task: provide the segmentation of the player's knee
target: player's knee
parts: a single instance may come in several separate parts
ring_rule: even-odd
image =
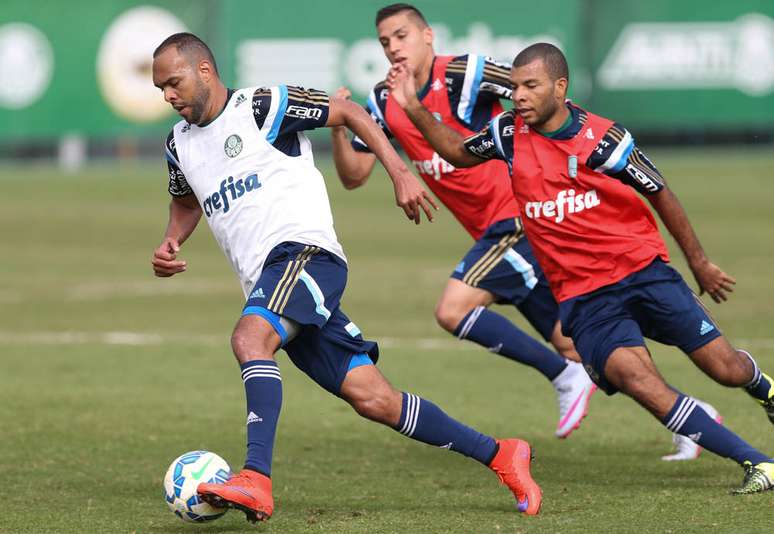
[[[349,399],[349,401],[355,411],[361,416],[370,420],[387,424],[391,424],[395,421],[396,403],[395,392],[385,389],[383,390],[375,391],[357,398]],[[400,414],[400,400],[398,400],[397,412],[398,418]]]
[[[647,404],[652,397],[658,395],[661,389],[663,382],[659,376],[646,369],[635,369],[620,375],[618,387],[621,391],[642,403]]]
[[[273,331],[259,328],[249,328],[240,323],[237,326],[231,336],[231,344],[233,352],[238,361],[241,363],[255,359],[271,359],[276,349],[275,344],[270,337]]]
[[[459,325],[470,310],[463,306],[455,305],[445,300],[441,300],[437,305],[435,311],[435,317],[438,324],[445,330],[453,334]]]

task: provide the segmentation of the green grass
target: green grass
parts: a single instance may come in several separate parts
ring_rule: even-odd
[[[161,164],[149,167],[120,164],[94,167],[73,177],[49,168],[0,168],[2,255],[0,269],[0,532],[238,532],[247,528],[241,513],[231,512],[214,524],[198,527],[183,524],[168,511],[161,497],[161,480],[169,462],[183,451],[202,448],[216,451],[238,468],[243,460],[244,426],[243,388],[227,340],[243,302],[239,286],[205,226],[183,248],[190,270],[171,280],[154,279],[148,262],[166,224],[165,172]],[[584,426],[566,442],[555,440],[556,406],[552,389],[537,373],[445,335],[434,323],[432,309],[447,277],[471,243],[446,210],[440,212],[436,224],[413,227],[396,207],[385,177],[377,173],[364,189],[345,193],[325,163],[338,233],[349,257],[351,274],[343,306],[370,339],[382,340],[381,368],[397,386],[426,396],[463,421],[497,437],[517,435],[532,441],[538,454],[533,473],[545,490],[543,513],[535,519],[517,516],[510,496],[493,475],[473,461],[408,440],[393,431],[359,419],[344,403],[324,393],[281,356],[285,401],[275,449],[274,470],[276,513],[261,532],[652,532],[761,531],[771,527],[774,494],[732,499],[726,492],[741,480],[741,470],[730,462],[705,454],[696,462],[668,464],[658,458],[670,448],[669,433],[626,397],[596,395]],[[760,152],[709,151],[653,154],[685,205],[711,257],[739,281],[730,303],[709,306],[727,334],[754,352],[764,368],[774,369],[774,215],[774,156]],[[719,407],[729,425],[756,446],[772,452],[772,428],[761,412],[743,393],[722,388],[701,375],[678,351],[653,344],[657,364],[672,384]],[[526,323],[511,310],[503,310],[522,326]],[[678,252],[675,264],[687,274]]]

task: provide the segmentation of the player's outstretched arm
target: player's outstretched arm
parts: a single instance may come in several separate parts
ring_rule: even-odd
[[[160,245],[155,249],[152,260],[152,264],[156,277],[168,277],[186,270],[187,265],[185,261],[177,259],[181,244],[193,233],[201,216],[202,210],[193,194],[173,198],[170,203],[169,220],[164,237]]]
[[[396,102],[406,113],[412,122],[442,158],[456,167],[473,167],[486,161],[470,153],[465,147],[463,137],[437,120],[432,115],[417,98],[413,75],[404,63],[395,63],[390,70],[386,82],[391,94]]]
[[[425,212],[428,220],[433,221],[432,208],[438,209],[432,198],[406,166],[378,125],[368,115],[363,108],[349,100],[331,97],[329,107],[327,127],[345,126],[356,134],[369,148],[384,166],[393,182],[397,203],[404,211],[408,218],[419,224],[421,219],[421,209]]]
[[[672,191],[665,185],[662,190],[647,197],[670,233],[678,243],[695,277],[701,293],[707,292],[715,302],[725,301],[728,297],[727,293],[732,292],[736,281],[708,259],[690,222],[684,209]]]
[[[331,128],[331,132],[333,151],[333,157],[338,176],[345,188],[349,190],[362,186],[367,180],[375,164],[376,158],[372,153],[358,151],[353,148],[344,126],[336,126]],[[351,92],[346,87],[339,87],[334,96],[340,99],[351,100]]]

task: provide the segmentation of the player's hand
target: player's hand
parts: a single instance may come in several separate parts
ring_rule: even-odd
[[[727,300],[729,293],[733,292],[733,287],[736,283],[735,279],[730,276],[723,271],[716,265],[706,259],[691,267],[692,271],[700,288],[700,294],[707,292],[716,303],[720,303]]]
[[[180,249],[180,245],[176,239],[167,236],[154,252],[152,260],[152,265],[156,276],[161,277],[169,277],[180,272],[185,271],[187,266],[185,261],[177,260],[177,255]]]
[[[342,99],[351,100],[352,94],[350,90],[346,87],[342,86],[338,88],[334,94],[334,97]]]
[[[429,221],[433,222],[433,215],[431,207],[437,211],[438,207],[431,196],[419,182],[416,177],[407,170],[397,173],[390,173],[393,179],[397,205],[403,209],[409,219],[414,221],[416,225],[421,223],[421,213],[420,209],[424,211]]]
[[[386,84],[395,102],[403,109],[405,109],[416,100],[416,88],[413,73],[408,65],[404,62],[400,62],[392,65],[387,75]]]

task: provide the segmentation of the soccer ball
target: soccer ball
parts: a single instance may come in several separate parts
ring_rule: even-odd
[[[166,503],[173,512],[184,521],[191,522],[206,522],[214,520],[225,514],[228,509],[214,507],[200,499],[196,491],[198,485],[203,482],[212,483],[223,483],[230,477],[231,471],[229,466],[225,460],[216,454],[208,451],[192,451],[184,454],[175,459],[168,468],[164,480],[164,495]]]

